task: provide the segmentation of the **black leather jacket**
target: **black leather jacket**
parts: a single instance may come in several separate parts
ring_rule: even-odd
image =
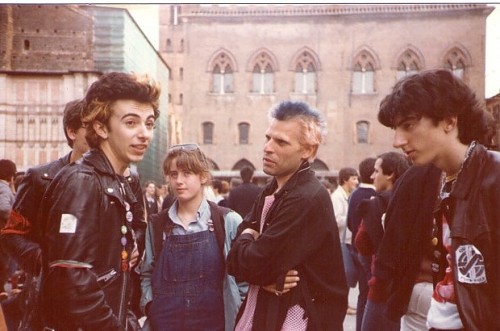
[[[451,199],[448,205],[454,211],[451,226],[452,250],[452,259],[454,263],[454,277],[455,291],[459,313],[465,330],[500,330],[500,176],[500,153],[488,151],[481,145],[476,145],[464,165],[451,192]],[[446,267],[445,254],[441,255],[439,274],[437,278],[441,280]],[[440,219],[438,214],[436,220]]]
[[[130,289],[129,281],[130,271],[122,271],[122,227],[126,226],[126,250],[129,257],[134,244],[131,222],[126,221],[126,204],[135,205],[137,200],[126,179],[116,174],[104,154],[99,150],[91,150],[78,161],[69,165],[60,171],[47,189],[40,209],[39,220],[43,229],[43,279],[41,291],[41,305],[44,310],[45,324],[58,330],[122,330],[125,325],[126,306]]]
[[[70,159],[71,152],[55,161],[28,169],[25,174],[20,184],[16,194],[13,210],[24,217],[26,221],[22,223],[14,223],[11,218],[2,232],[1,239],[2,245],[11,256],[13,256],[23,269],[30,273],[38,274],[40,267],[39,261],[40,251],[39,243],[40,241],[40,231],[39,224],[36,220],[41,200],[45,191],[56,174],[66,165],[70,163]]]
[[[1,232],[0,241],[5,250],[19,263],[23,270],[31,274],[37,275],[40,270],[40,249],[41,235],[40,222],[37,222],[37,216],[43,195],[51,182],[59,171],[65,166],[70,163],[71,152],[59,159],[48,163],[30,168],[26,172],[17,191],[14,204],[12,209],[26,220],[22,224],[9,220],[5,228]],[[138,203],[132,206],[132,211],[134,216],[133,223],[132,222],[139,248],[139,255],[141,256],[144,249],[144,245],[146,224],[144,217],[144,205],[142,202],[142,187],[139,179],[139,175],[135,172],[131,171],[127,179],[129,184],[138,200]]]
[[[293,269],[298,270],[300,279],[298,286],[282,296],[262,290],[258,292],[258,298],[253,320],[253,330],[277,330],[283,324],[288,308],[298,303],[303,306],[309,317],[308,330],[341,330],[347,306],[348,288],[346,282],[341,252],[339,235],[331,200],[327,191],[316,178],[308,162],[305,161],[298,170],[275,195],[275,200],[267,213],[261,236],[256,240],[249,234],[238,235],[227,257],[228,272],[238,279],[257,285],[276,284],[278,291],[283,284],[286,272]],[[249,215],[240,225],[238,229],[239,233],[249,227],[259,232],[260,220],[266,197],[276,191],[277,183],[274,178],[259,196]],[[240,314],[245,309],[240,307]]]

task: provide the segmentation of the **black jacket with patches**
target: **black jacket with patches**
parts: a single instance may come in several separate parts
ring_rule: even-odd
[[[463,166],[462,170],[459,174],[448,199],[444,200],[441,206],[445,208],[449,208],[453,216],[450,226],[452,242],[452,259],[454,267],[454,282],[458,308],[462,322],[466,330],[500,330],[500,174],[500,153],[486,150],[483,146],[478,144],[473,149],[470,156]],[[439,273],[434,279],[442,280],[447,266],[445,254],[441,255]],[[436,219],[439,223],[444,208],[440,208],[436,215]],[[438,229],[442,229],[442,225],[438,224]],[[441,242],[443,236],[437,236]]]
[[[122,271],[122,226],[126,227],[126,251],[129,257],[135,242],[132,233],[132,224],[126,220],[126,203],[130,205],[132,210],[137,200],[126,178],[117,175],[102,151],[94,149],[87,153],[78,161],[63,168],[52,181],[45,194],[41,205],[39,217],[42,229],[43,280],[41,290],[41,305],[47,326],[60,330],[121,330],[125,328],[126,307],[131,289],[129,281],[130,270]]]

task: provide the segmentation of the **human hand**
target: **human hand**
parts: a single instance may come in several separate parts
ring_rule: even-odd
[[[134,248],[131,254],[130,260],[129,263],[129,267],[130,269],[137,265],[139,261],[139,254],[137,245],[134,245]]]
[[[294,270],[289,270],[285,278],[283,289],[282,291],[277,291],[276,284],[266,285],[268,286],[262,286],[263,289],[269,292],[276,294],[277,296],[281,296],[283,294],[288,292],[293,288],[297,286],[299,281],[300,281],[300,277],[298,275],[298,271]]]
[[[247,233],[252,235],[255,241],[260,236],[259,232],[258,232],[255,230],[250,228],[246,228],[246,229],[242,231],[242,234],[246,234]]]

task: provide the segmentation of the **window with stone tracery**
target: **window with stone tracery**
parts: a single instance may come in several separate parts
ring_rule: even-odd
[[[270,56],[266,52],[262,52],[254,59],[255,65],[253,66],[252,77],[252,84],[251,91],[252,93],[269,94],[274,92],[274,68],[275,66]]]
[[[299,57],[295,66],[295,88],[293,92],[303,94],[315,94],[317,89],[316,90],[317,65],[312,55],[309,52],[305,51]]]
[[[465,78],[467,64],[468,62],[464,52],[457,48],[454,48],[447,53],[444,59],[444,67],[449,70],[453,72],[456,77],[463,79]]]
[[[396,73],[396,79],[399,80],[407,76],[418,73],[423,67],[419,58],[415,52],[411,50],[406,50],[401,56],[398,60],[397,72]]]
[[[372,55],[367,51],[363,49],[354,59],[353,69],[352,88],[352,93],[357,94],[363,94],[372,93],[375,91],[374,87],[375,61]]]
[[[233,78],[233,69],[228,56],[224,53],[220,53],[213,62],[212,79],[212,93],[221,94],[234,93]]]

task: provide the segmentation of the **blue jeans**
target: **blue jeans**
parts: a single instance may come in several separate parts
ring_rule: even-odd
[[[384,313],[386,308],[386,304],[382,303],[374,302],[368,299],[367,302],[364,313],[362,326],[361,331],[400,331],[400,326],[399,322],[395,322],[390,320],[386,318]]]

